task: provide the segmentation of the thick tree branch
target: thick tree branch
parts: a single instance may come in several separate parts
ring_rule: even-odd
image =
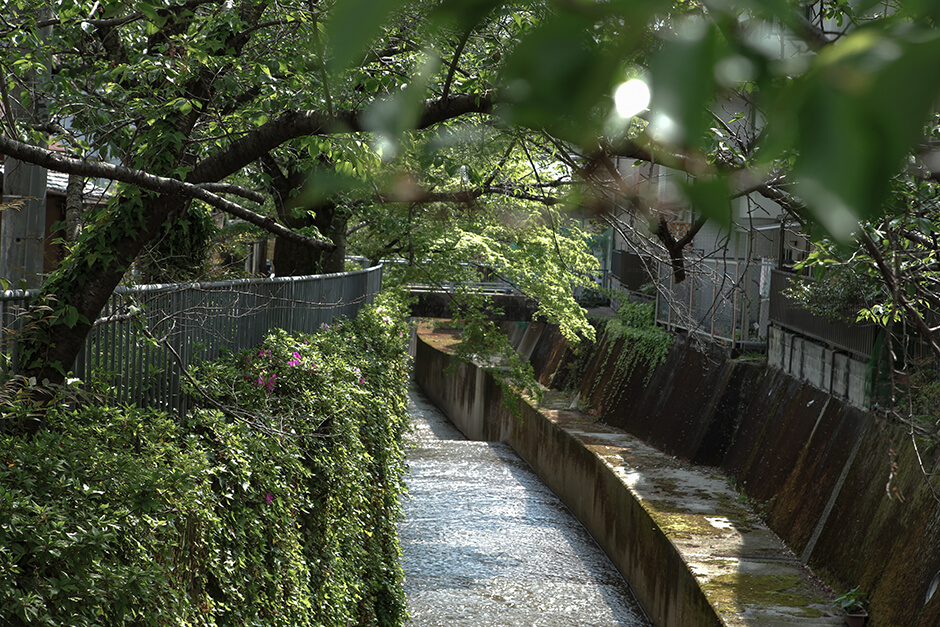
[[[367,131],[362,119],[366,111],[356,110],[342,110],[330,115],[321,111],[291,111],[283,113],[251,132],[244,135],[216,153],[197,164],[188,177],[191,182],[198,183],[222,180],[256,160],[269,151],[293,139],[313,135],[350,133]],[[417,127],[426,128],[443,121],[471,113],[490,113],[497,99],[494,92],[478,95],[461,95],[426,100]]]
[[[219,194],[224,193],[236,195],[259,204],[263,204],[268,199],[265,195],[259,192],[236,185],[227,183],[202,183],[197,186],[215,194]]]
[[[318,251],[334,249],[334,245],[330,242],[312,239],[285,227],[274,220],[220,197],[201,186],[175,179],[157,176],[146,172],[104,162],[82,160],[0,136],[0,153],[11,157],[56,171],[88,177],[112,179],[154,192],[180,195],[201,200],[223,211],[275,234],[289,239]]]
[[[449,96],[450,89],[457,66],[458,62],[469,39],[473,31],[468,29],[461,38],[454,53],[441,93],[441,97],[445,99]]]
[[[411,186],[397,191],[376,193],[372,198],[374,203],[386,203],[401,202],[415,204],[444,203],[465,204],[472,204],[482,196],[491,195],[498,195],[536,202],[546,206],[555,206],[563,201],[552,196],[531,193],[525,190],[525,186],[502,185],[489,185],[471,189],[449,192],[434,192]],[[566,183],[560,182],[553,182],[552,184],[546,183],[543,187],[560,187]]]

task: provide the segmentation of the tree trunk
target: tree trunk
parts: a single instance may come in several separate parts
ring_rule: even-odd
[[[335,244],[335,249],[328,251],[313,251],[308,247],[300,246],[282,237],[276,238],[273,262],[275,275],[279,277],[337,273],[345,271],[346,232],[349,216],[348,210],[329,199],[310,206],[301,205],[303,197],[302,192],[310,173],[287,166],[286,173],[271,154],[262,157],[262,167],[270,179],[270,188],[279,220],[291,229],[302,229],[314,225],[325,238]]]
[[[292,228],[300,228],[308,226],[316,226],[322,235],[336,246],[333,250],[319,252],[280,237],[276,239],[274,255],[274,268],[276,276],[301,276],[311,274],[325,274],[345,272],[346,232],[348,217],[344,209],[332,203],[325,203],[316,209],[315,217],[294,218],[289,221]]]
[[[83,196],[84,178],[78,175],[73,174],[69,176],[66,191],[66,241],[70,243],[77,242],[82,231],[83,223]]]
[[[20,340],[21,358],[20,372],[28,377],[35,377],[38,383],[60,384],[73,364],[95,320],[139,252],[165,222],[186,207],[189,199],[167,194],[124,197],[118,201],[107,222],[81,240],[59,269],[42,288],[39,296],[40,302],[54,306],[52,311],[31,305],[26,327]]]
[[[347,209],[334,203],[325,204],[317,208],[315,224],[322,234],[337,246],[331,251],[321,252],[320,259],[321,272],[325,274],[345,272],[346,238],[346,232],[349,216]]]
[[[701,230],[708,219],[704,216],[699,216],[690,227],[688,231],[681,239],[677,241],[669,229],[665,217],[659,216],[656,224],[653,228],[654,233],[666,249],[670,257],[670,261],[673,271],[674,280],[676,284],[683,282],[686,278],[686,273],[684,255],[684,248],[691,243],[696,234]]]
[[[320,273],[320,256],[308,247],[302,246],[284,238],[278,237],[275,243],[273,260],[275,276],[283,277],[288,276],[302,276]]]

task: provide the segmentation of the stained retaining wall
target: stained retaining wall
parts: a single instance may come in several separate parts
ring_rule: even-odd
[[[938,471],[938,445],[914,438],[906,426],[871,413],[765,363],[738,361],[691,345],[679,337],[664,362],[650,373],[640,367],[628,376],[615,371],[604,350],[597,351],[585,369],[579,388],[581,398],[605,423],[617,426],[666,452],[694,462],[717,467],[732,477],[762,511],[770,526],[800,558],[840,591],[857,587],[870,599],[870,625],[881,627],[936,627],[940,621],[940,532],[940,499],[924,478]],[[542,382],[563,383],[571,358],[556,330],[531,328],[540,338],[530,358]],[[611,347],[615,354],[628,348],[621,344]]]
[[[736,500],[737,495],[719,473],[696,471],[615,428],[601,424],[585,412],[570,411],[567,398],[560,409],[551,403],[537,407],[502,389],[491,375],[471,364],[457,362],[444,348],[447,332],[421,333],[416,343],[415,377],[424,391],[470,439],[508,442],[578,517],[626,577],[655,625],[674,627],[816,626],[841,624],[841,619],[785,546]],[[539,324],[505,326],[518,350],[541,368],[560,359],[550,328]],[[511,412],[503,401],[507,399],[518,413]]]

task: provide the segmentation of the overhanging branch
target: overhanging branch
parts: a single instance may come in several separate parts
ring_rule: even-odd
[[[195,166],[188,179],[196,183],[220,181],[243,168],[271,150],[293,139],[313,135],[361,132],[366,130],[362,120],[365,111],[353,110],[336,111],[333,116],[314,109],[313,111],[286,111],[251,132],[242,136]],[[470,113],[487,113],[492,111],[496,97],[494,92],[476,95],[464,94],[426,100],[416,126],[420,129]]]
[[[140,188],[159,193],[176,194],[200,200],[229,214],[244,220],[278,236],[286,238],[319,251],[335,249],[334,243],[310,238],[285,227],[271,218],[264,216],[223,198],[203,187],[176,179],[158,176],[147,172],[99,161],[90,161],[73,158],[60,153],[0,136],[0,154],[43,167],[54,171],[94,178],[104,178],[130,184]]]

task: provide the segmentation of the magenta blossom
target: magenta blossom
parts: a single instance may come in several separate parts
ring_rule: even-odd
[[[363,378],[361,374],[361,370],[357,367],[352,367],[351,369],[354,374],[358,377],[359,377],[359,383],[361,384],[365,383],[365,379]]]
[[[265,500],[268,505],[272,504],[274,499],[272,495],[268,492],[266,492],[265,495]]]
[[[292,355],[293,358],[287,364],[291,367],[295,367],[301,363],[301,355],[295,351]]]

